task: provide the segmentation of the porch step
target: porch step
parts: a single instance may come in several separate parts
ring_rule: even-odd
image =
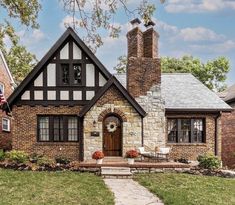
[[[103,162],[112,163],[118,162],[119,163],[124,163],[127,161],[122,157],[104,157]]]
[[[104,178],[132,178],[132,174],[129,167],[101,167],[101,176]]]

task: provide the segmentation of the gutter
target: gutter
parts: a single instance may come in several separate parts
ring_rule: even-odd
[[[214,152],[215,156],[218,156],[218,120],[221,116],[221,112],[222,114],[221,110],[218,115],[214,118],[215,120],[215,143]]]
[[[143,121],[143,116],[141,119],[141,145],[143,148],[144,144],[144,134]]]

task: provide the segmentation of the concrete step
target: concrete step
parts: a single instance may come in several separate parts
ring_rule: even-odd
[[[126,161],[127,160],[122,157],[104,157],[103,162],[107,162],[110,163],[114,162],[125,163]]]
[[[132,178],[132,174],[129,167],[101,167],[101,176],[105,178]]]

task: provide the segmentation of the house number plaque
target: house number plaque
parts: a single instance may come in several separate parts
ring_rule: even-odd
[[[94,132],[91,132],[91,137],[99,137],[100,135],[100,133],[96,131],[92,131]]]

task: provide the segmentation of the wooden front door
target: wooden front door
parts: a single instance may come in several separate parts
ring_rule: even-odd
[[[122,123],[120,119],[114,115],[109,115],[104,119],[103,126],[103,151],[105,156],[122,156]]]

